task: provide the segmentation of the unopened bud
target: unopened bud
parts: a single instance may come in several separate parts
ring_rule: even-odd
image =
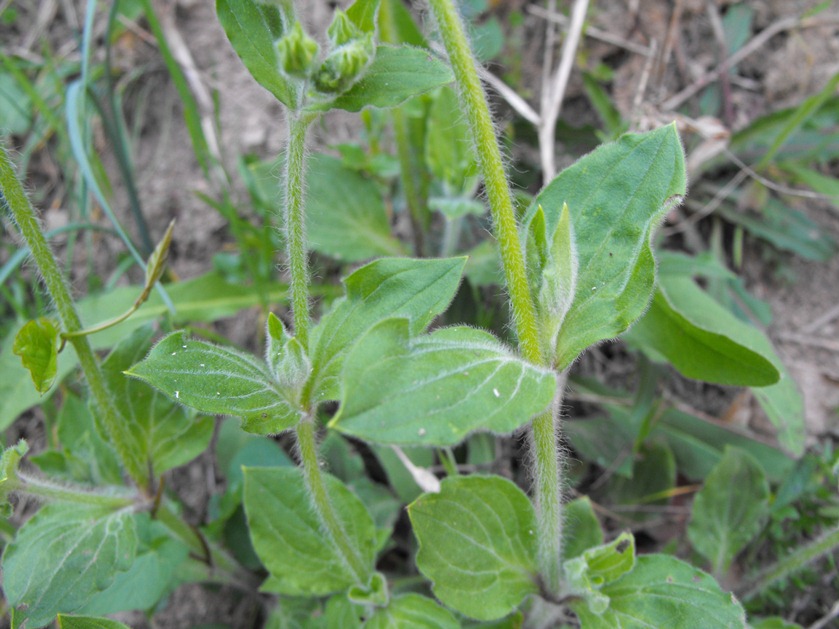
[[[360,30],[350,19],[344,11],[338,9],[335,12],[331,23],[327,30],[328,37],[334,48],[335,47],[341,46],[355,39],[362,38],[363,34]]]
[[[350,88],[363,74],[375,53],[375,47],[373,43],[372,34],[368,33],[362,37],[354,40],[335,49],[326,58],[314,76],[315,87],[321,92],[334,94],[343,92]]]
[[[288,76],[303,78],[307,77],[312,71],[319,47],[316,41],[307,35],[298,20],[288,33],[276,42],[276,46],[280,70]]]

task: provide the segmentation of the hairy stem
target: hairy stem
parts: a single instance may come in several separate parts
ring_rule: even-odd
[[[462,107],[469,122],[477,156],[493,218],[495,233],[498,242],[520,350],[524,358],[537,364],[543,364],[534,306],[527,279],[526,270],[511,194],[486,97],[479,79],[475,61],[468,44],[463,25],[451,0],[429,0],[456,78]],[[559,405],[557,401],[551,410],[533,420],[531,428],[531,455],[538,512],[538,535],[540,551],[540,573],[553,594],[558,594],[561,565],[561,504],[557,417]],[[565,382],[563,377],[558,387],[559,399]]]
[[[0,193],[30,250],[39,272],[52,298],[64,331],[71,334],[83,328],[68,286],[61,272],[56,259],[39,225],[33,209],[15,172],[11,161],[4,147],[0,147]],[[129,476],[140,488],[147,489],[150,481],[147,469],[124,437],[125,421],[108,386],[97,358],[86,336],[74,336],[68,339],[75,350],[103,424],[108,434],[109,439]]]
[[[76,504],[85,504],[105,507],[117,510],[135,505],[134,497],[127,495],[117,495],[94,491],[78,487],[62,485],[29,475],[19,470],[15,473],[20,483],[14,491],[27,494],[45,502],[60,502]]]
[[[529,445],[537,509],[538,539],[538,563],[545,587],[553,596],[560,592],[561,572],[562,501],[561,486],[562,463],[558,446],[560,411],[567,375],[567,371],[560,374],[556,397],[548,410],[533,419],[529,436]]]
[[[765,569],[743,587],[739,593],[739,597],[745,602],[759,594],[778,580],[789,576],[802,569],[810,563],[834,551],[839,545],[839,526],[805,546],[800,547],[791,554]]]
[[[360,552],[347,533],[336,512],[327,492],[323,474],[319,462],[316,442],[314,418],[310,416],[301,421],[295,432],[300,460],[313,506],[321,523],[322,528],[335,545],[345,564],[359,584],[366,585],[370,570],[363,560]]]
[[[312,114],[302,114],[290,113],[288,117],[289,133],[286,155],[284,220],[287,246],[287,255],[291,278],[291,290],[294,330],[295,335],[304,348],[308,348],[308,339],[311,322],[309,307],[309,278],[305,228],[305,152],[306,134],[309,126],[316,116]]]
[[[476,153],[493,219],[495,234],[499,247],[516,330],[523,356],[532,362],[541,363],[541,354],[533,302],[528,285],[524,257],[519,238],[512,198],[486,97],[479,79],[474,59],[460,18],[451,0],[429,0],[454,72],[462,106],[470,126]]]

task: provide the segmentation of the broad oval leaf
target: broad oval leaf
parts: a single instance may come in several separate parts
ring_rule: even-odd
[[[444,328],[425,336],[411,338],[407,319],[389,319],[377,325],[365,335],[351,351],[343,366],[341,407],[329,426],[344,433],[370,442],[400,445],[456,445],[472,432],[482,430],[506,434],[511,433],[549,405],[555,395],[556,379],[552,371],[525,362],[485,332],[465,327]]]
[[[126,510],[116,512],[97,506],[50,504],[45,506],[21,527],[15,538],[5,549],[2,561],[4,579],[3,587],[8,604],[16,609],[15,619],[27,621],[27,627],[41,627],[52,621],[58,612],[75,612],[87,603],[95,594],[109,586],[120,573],[130,568],[135,557],[137,538],[134,515]]]
[[[449,66],[427,50],[404,45],[400,46],[378,45],[374,60],[361,79],[346,92],[334,100],[322,105],[314,105],[313,109],[321,110],[331,108],[343,109],[349,111],[358,111],[367,106],[382,108],[395,107],[412,97],[453,81],[454,77]]]
[[[603,145],[558,175],[534,200],[525,224],[528,231],[539,206],[544,209],[546,222],[546,241],[552,243],[564,203],[569,207],[576,249],[578,273],[574,298],[557,338],[555,350],[555,361],[560,370],[565,368],[592,344],[618,336],[643,314],[652,294],[655,282],[655,262],[650,244],[652,231],[667,209],[686,193],[684,154],[675,126],[670,125],[645,134],[629,134],[610,144]],[[545,269],[529,269],[532,277]]]
[[[708,476],[703,487],[695,496],[688,531],[688,537],[696,550],[711,562],[713,573],[720,575],[726,572],[734,559],[761,531],[769,516],[769,486],[762,468],[747,451],[728,446],[722,458]]]
[[[281,3],[258,2],[254,0],[216,0],[216,9],[219,20],[233,48],[253,77],[282,103],[293,110],[297,107],[295,86],[286,79],[280,72],[274,44],[284,33],[283,15],[277,5]]]
[[[296,596],[319,596],[344,590],[358,582],[332,542],[323,532],[323,527],[312,506],[311,498],[300,468],[244,468],[244,505],[254,549],[271,575],[263,588],[269,591]],[[368,574],[361,576],[365,584],[372,574],[375,555],[375,526],[363,503],[335,477],[325,474],[326,489],[338,519],[369,569]]]
[[[650,349],[664,357],[679,371],[687,377],[720,384],[739,386],[764,386],[777,383],[780,375],[773,363],[776,358],[764,356],[764,352],[771,347],[760,331],[738,319],[704,291],[688,276],[662,274],[650,308],[646,314],[623,338],[642,349]]]
[[[358,261],[380,256],[398,256],[406,253],[403,245],[392,235],[386,206],[377,185],[358,172],[347,167],[337,158],[317,153],[309,159],[306,177],[308,191],[306,215],[309,246],[315,251],[346,262]]]
[[[600,590],[609,600],[609,607],[601,614],[593,613],[583,599],[570,604],[585,629],[647,629],[651,627],[673,629],[694,629],[698,627],[718,629],[744,629],[746,620],[744,610],[732,594],[724,592],[712,577],[680,560],[668,555],[647,555],[638,557],[634,568],[619,579],[606,585]]]
[[[168,284],[166,288],[176,309],[173,319],[175,324],[202,321],[211,321],[234,314],[244,308],[262,303],[286,300],[288,293],[288,285],[276,283],[264,286],[259,290],[247,285],[230,283],[218,273],[209,273],[203,276],[175,284]],[[0,382],[0,428],[5,429],[20,413],[41,402],[41,395],[33,389],[29,374],[12,351],[13,336],[9,335],[0,345],[0,373],[4,374]],[[76,303],[83,321],[107,320],[125,312],[135,301],[142,286],[128,286],[117,288],[104,294],[88,297]],[[142,325],[168,313],[169,309],[157,292],[153,292],[147,301],[128,320],[89,337],[94,349],[110,347]],[[69,344],[59,356],[56,380],[61,381],[77,366],[77,356]]]
[[[408,627],[415,629],[459,629],[461,625],[453,614],[431,599],[417,594],[406,594],[395,598],[386,607],[377,609],[364,625],[364,629],[402,629]]]
[[[48,391],[54,382],[56,377],[58,361],[58,351],[61,343],[58,328],[52,320],[46,317],[40,317],[25,324],[14,337],[12,350],[21,360],[24,367],[28,370],[36,390],[42,394]]]
[[[147,354],[155,332],[151,326],[144,326],[133,333],[117,345],[102,364],[102,370],[111,390],[117,397],[124,418],[129,422],[126,432],[132,453],[142,461],[141,467],[150,469],[153,474],[159,475],[173,468],[187,463],[206,449],[212,437],[214,421],[208,417],[196,417],[182,406],[146,383],[126,376],[124,372],[139,361]]]
[[[152,350],[146,359],[124,372],[147,382],[178,402],[204,413],[238,416],[243,420],[243,430],[260,434],[275,434],[292,427],[301,419],[302,413],[291,391],[284,390],[270,374],[265,366],[243,352],[187,338],[183,332],[176,332],[162,339]]]
[[[313,330],[310,342],[310,352],[314,371],[312,382],[313,399],[320,401],[338,399],[340,395],[338,378],[346,355],[351,347],[363,334],[377,323],[389,317],[407,317],[410,321],[409,328],[412,334],[421,333],[435,317],[444,311],[456,293],[465,264],[465,258],[431,259],[383,258],[363,266],[344,279],[346,297],[336,302],[332,309]]]
[[[538,592],[536,560],[536,515],[528,497],[513,482],[498,476],[459,476],[443,479],[440,493],[423,495],[408,507],[409,515],[420,545],[416,562],[421,572],[432,581],[434,594],[447,606],[467,616],[480,620],[498,619],[515,610],[527,596]]]
[[[588,549],[603,544],[603,533],[601,527],[588,496],[584,496],[566,504],[563,510],[563,516],[565,520],[562,532],[563,538],[562,553],[564,559],[572,559],[580,555]]]

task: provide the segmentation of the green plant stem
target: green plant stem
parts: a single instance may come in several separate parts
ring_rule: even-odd
[[[463,25],[451,0],[429,0],[456,78],[462,106],[469,122],[479,166],[481,170],[495,228],[520,349],[524,358],[537,364],[544,364],[532,296],[530,292],[511,194],[489,109]],[[559,592],[562,524],[557,412],[558,401],[552,409],[534,419],[531,426],[531,455],[538,512],[539,567],[546,586],[553,595]],[[561,377],[557,396],[560,400],[565,380]]]
[[[299,423],[295,431],[299,456],[305,479],[313,505],[324,531],[332,540],[344,561],[358,583],[362,585],[367,585],[368,567],[363,560],[360,553],[342,525],[328,495],[323,475],[318,458],[314,417],[308,416]]]
[[[761,572],[740,589],[739,596],[744,602],[755,597],[778,580],[789,576],[804,568],[808,564],[833,551],[839,546],[839,527],[837,527],[805,546],[800,547],[791,554],[785,557]]]
[[[538,331],[532,297],[529,289],[524,258],[519,238],[515,213],[511,194],[486,97],[479,79],[475,64],[461,20],[451,0],[429,0],[454,72],[462,106],[468,120],[489,203],[504,269],[507,288],[510,298],[515,328],[523,354],[526,359],[538,364],[542,363]]]
[[[0,192],[32,254],[34,260],[54,303],[64,331],[72,333],[83,328],[68,286],[38,222],[34,211],[15,172],[5,147],[0,147]],[[69,340],[76,352],[110,441],[131,479],[141,488],[147,489],[149,481],[147,471],[124,437],[125,422],[108,387],[97,358],[86,337],[74,337]]]
[[[538,563],[545,587],[551,595],[557,595],[561,588],[561,570],[562,508],[561,481],[562,465],[558,445],[560,408],[567,378],[567,370],[560,375],[555,399],[548,410],[533,419],[529,436],[529,445],[534,477],[537,512],[538,538]]]
[[[136,502],[133,497],[127,496],[111,495],[57,484],[44,479],[34,477],[17,470],[16,475],[20,483],[13,491],[25,493],[47,502],[60,502],[76,504],[83,504],[100,506],[117,510],[132,506]]]
[[[420,183],[419,179],[423,176],[422,167],[415,158],[405,113],[401,108],[394,108],[391,112],[394,134],[400,166],[401,179],[406,201],[411,218],[412,233],[415,255],[422,256],[424,252],[424,246],[425,234],[430,224],[430,214],[426,201],[420,193]]]
[[[291,279],[291,289],[294,329],[295,335],[304,348],[308,349],[308,338],[311,321],[309,309],[309,280],[305,230],[305,149],[306,135],[309,125],[317,116],[313,114],[298,114],[290,112],[288,118],[289,132],[286,155],[284,222],[286,233],[287,253]]]

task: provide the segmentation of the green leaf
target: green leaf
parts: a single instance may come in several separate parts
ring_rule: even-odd
[[[74,616],[59,614],[57,620],[59,629],[131,629],[126,625],[113,619],[89,616]]]
[[[389,592],[386,578],[380,572],[376,572],[371,575],[369,582],[365,585],[357,584],[351,585],[347,592],[347,597],[353,604],[376,607],[383,607],[387,605],[389,600]]]
[[[281,11],[274,3],[260,2],[253,0],[216,0],[216,9],[219,20],[232,46],[252,76],[282,103],[291,109],[297,109],[296,87],[280,73],[274,42],[284,35],[284,17]]]
[[[454,615],[431,599],[417,594],[406,594],[393,599],[387,607],[377,610],[364,625],[365,629],[402,629],[408,627],[415,629],[457,629],[461,626]]]
[[[452,87],[442,87],[436,94],[429,110],[426,123],[427,127],[425,150],[425,159],[430,171],[454,193],[466,192],[467,177],[475,176],[477,167],[471,140],[470,129],[460,110],[457,94]]]
[[[243,430],[259,434],[276,434],[292,427],[303,417],[297,401],[273,378],[264,365],[245,353],[196,340],[189,339],[180,331],[167,336],[156,345],[146,359],[125,372],[147,382],[175,400],[202,413],[230,415],[243,418]]]
[[[762,468],[747,452],[729,446],[725,451],[722,459],[709,475],[703,487],[697,494],[694,500],[690,522],[688,526],[688,537],[696,550],[711,562],[713,573],[721,576],[727,571],[735,557],[759,534],[769,517],[769,486]]]
[[[25,440],[21,440],[15,445],[4,449],[0,458],[0,517],[9,517],[12,513],[12,507],[7,503],[8,494],[16,490],[19,484],[17,473],[20,460],[28,451],[28,445]]]
[[[232,284],[215,272],[188,281],[167,285],[167,290],[177,310],[172,318],[174,324],[211,321],[230,316],[244,308],[263,303],[282,301],[287,298],[289,288],[284,284],[274,283],[257,288],[242,283]],[[42,396],[32,387],[30,375],[12,351],[14,335],[10,334],[0,346],[0,428],[5,429],[19,414],[42,401]],[[115,289],[106,293],[86,298],[76,304],[83,321],[96,321],[114,318],[128,309],[142,290],[141,286],[128,286]],[[171,314],[158,293],[154,292],[143,306],[126,321],[89,337],[94,349],[111,347],[139,327],[162,316]],[[77,356],[69,344],[58,357],[57,381],[61,381],[77,366]]]
[[[429,335],[411,338],[408,319],[389,319],[377,325],[364,336],[348,355],[344,365],[341,407],[328,426],[341,432],[370,442],[400,445],[455,445],[473,431],[484,430],[507,434],[518,428],[550,404],[556,389],[555,373],[525,362],[485,332],[465,327],[443,328]]]
[[[648,312],[623,338],[644,350],[648,348],[663,356],[678,370],[687,377],[714,383],[738,386],[764,386],[776,383],[781,375],[772,363],[778,360],[772,351],[772,358],[764,355],[765,348],[772,348],[760,331],[737,318],[713,299],[689,277],[669,275],[660,276],[658,288]]]
[[[575,596],[582,597],[586,602],[588,608],[593,614],[601,615],[609,606],[609,597],[601,592],[604,585],[617,580],[622,576],[632,570],[635,564],[635,544],[633,535],[626,532],[621,534],[611,543],[588,549],[579,556],[563,562],[563,572],[566,578],[568,591]]]
[[[631,479],[618,475],[612,476],[606,486],[605,493],[611,503],[629,507],[631,511],[625,515],[632,520],[639,521],[647,519],[649,514],[642,511],[632,512],[632,505],[665,505],[668,500],[668,493],[675,487],[677,470],[674,455],[666,443],[648,442],[642,446],[639,459],[633,462]]]
[[[722,590],[713,578],[688,564],[670,556],[662,555],[646,555],[637,558],[634,569],[614,582],[604,585],[600,592],[609,599],[609,607],[601,615],[591,611],[584,600],[574,601],[571,606],[585,629],[644,629],[648,628],[693,629],[697,627],[742,629],[745,625],[745,613],[733,595]]]
[[[538,593],[536,559],[536,516],[529,499],[516,485],[500,476],[459,476],[443,479],[440,494],[425,494],[407,508],[420,545],[416,560],[417,566],[424,575],[433,581],[433,590],[438,599],[449,607],[467,616],[480,620],[498,619],[515,610],[527,595]]]
[[[178,585],[177,570],[182,562],[187,559],[189,548],[182,542],[173,538],[166,527],[159,523],[151,520],[148,514],[138,514],[136,519],[139,544],[133,565],[125,572],[119,573],[108,588],[96,594],[80,611],[86,614],[102,615],[131,610],[150,610]]]
[[[307,225],[309,245],[315,251],[346,262],[353,262],[380,256],[401,255],[405,253],[404,247],[391,233],[389,218],[380,190],[374,182],[366,178],[360,173],[347,167],[338,159],[318,153],[309,159],[306,181],[308,190],[307,203]]]
[[[388,317],[409,317],[411,334],[419,334],[449,305],[457,290],[465,262],[464,258],[424,259],[389,258],[377,260],[357,270],[344,279],[346,297],[337,301],[331,310],[312,331],[310,342],[310,352],[314,370],[311,387],[313,400],[322,401],[338,399],[340,395],[338,379],[347,353],[362,335],[377,323]]]
[[[298,340],[290,335],[283,324],[273,313],[269,313],[266,328],[266,361],[274,377],[285,390],[299,392],[305,384],[311,372],[311,363],[303,347]]]
[[[603,544],[603,533],[589,497],[585,496],[567,503],[562,511],[565,522],[562,533],[563,537],[563,559],[574,559],[588,549]]]
[[[3,587],[8,604],[16,609],[16,619],[27,621],[29,627],[41,627],[52,621],[58,612],[76,612],[98,592],[108,587],[120,572],[127,570],[133,564],[137,543],[134,515],[127,511],[112,512],[105,508],[94,506],[50,504],[45,506],[21,527],[15,538],[5,549],[2,561],[4,578]]]
[[[371,32],[375,34],[377,17],[381,0],[356,0],[346,9],[346,14],[355,25],[363,32]]]
[[[794,466],[794,461],[781,450],[764,444],[739,431],[732,430],[673,409],[668,409],[661,417],[650,434],[651,439],[664,439],[675,455],[679,472],[694,481],[704,480],[721,459],[725,448],[729,445],[746,451],[759,462],[766,475],[775,482],[779,482],[788,476]]]
[[[382,108],[394,107],[413,97],[453,81],[453,75],[449,66],[426,50],[405,45],[400,46],[378,45],[374,60],[361,79],[346,92],[327,104],[314,105],[312,109],[321,110],[335,108],[356,112],[368,106]]]
[[[214,421],[209,417],[195,417],[184,408],[144,382],[127,377],[124,372],[139,361],[147,354],[155,331],[150,325],[139,329],[116,346],[101,366],[111,391],[117,396],[124,417],[129,421],[127,432],[134,452],[149,465],[152,473],[157,475],[189,462],[206,449],[212,437]]]
[[[778,360],[774,363],[780,374],[779,382],[770,386],[750,389],[771,422],[778,432],[777,436],[778,442],[795,456],[799,456],[804,452],[806,437],[806,433],[804,401],[797,384],[783,364]]]
[[[319,596],[344,590],[356,583],[356,579],[329,538],[325,534],[311,503],[311,499],[301,471],[296,468],[245,468],[244,504],[254,548],[271,576],[263,589],[293,596]],[[325,475],[328,494],[339,520],[372,572],[375,550],[375,529],[372,519],[360,500],[333,476]]]
[[[546,242],[551,242],[560,222],[562,206],[566,203],[570,211],[579,271],[573,303],[566,316],[556,342],[555,363],[563,370],[584,350],[597,342],[615,337],[627,329],[646,309],[653,291],[655,280],[655,262],[650,244],[651,233],[661,217],[687,191],[683,150],[674,124],[645,134],[627,134],[616,142],[602,146],[557,176],[535,199],[528,213],[526,228],[528,232],[540,205],[545,211]],[[532,276],[541,274],[542,269],[529,269]]]
[[[23,365],[29,372],[33,383],[38,393],[44,393],[49,390],[55,380],[57,371],[58,351],[61,344],[58,329],[50,318],[42,317],[26,323],[15,336],[12,351],[20,358]]]

